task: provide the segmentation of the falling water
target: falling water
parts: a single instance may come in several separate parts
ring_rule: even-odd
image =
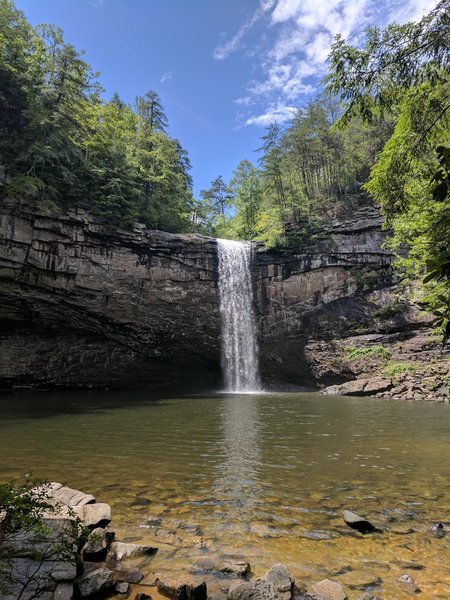
[[[220,307],[222,322],[222,357],[225,382],[227,391],[240,392],[260,391],[260,382],[258,368],[258,354],[255,323],[252,304],[252,288],[251,271],[252,247],[250,243],[218,239],[219,278]]]

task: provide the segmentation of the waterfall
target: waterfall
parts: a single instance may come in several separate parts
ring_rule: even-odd
[[[255,322],[252,303],[252,284],[251,273],[252,247],[250,243],[218,239],[220,309],[222,322],[222,359],[226,390],[234,392],[248,392],[260,390],[260,384],[258,366],[258,353]]]

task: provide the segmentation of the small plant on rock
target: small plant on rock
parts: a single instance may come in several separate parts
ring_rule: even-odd
[[[79,523],[67,509],[63,517],[59,518],[61,507],[51,500],[49,483],[28,477],[23,481],[13,481],[0,484],[0,598],[4,595],[8,597],[28,600],[39,597],[54,586],[54,579],[52,571],[47,565],[70,565],[74,563],[74,552],[76,548],[77,534]]]

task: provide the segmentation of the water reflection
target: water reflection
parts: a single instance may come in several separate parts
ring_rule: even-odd
[[[261,494],[262,485],[259,477],[261,464],[260,431],[261,427],[258,411],[259,396],[251,395],[233,395],[223,397],[220,423],[222,438],[218,444],[218,451],[222,459],[216,466],[216,476],[214,484],[214,494],[222,499],[221,516],[227,527],[232,527],[239,531],[246,530],[253,517]]]

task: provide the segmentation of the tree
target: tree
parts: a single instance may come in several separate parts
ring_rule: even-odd
[[[144,129],[146,134],[153,133],[157,131],[161,132],[165,132],[168,125],[168,121],[166,116],[159,96],[157,92],[151,90],[142,97],[136,97],[136,112],[140,121],[140,126]]]
[[[331,70],[328,80],[328,89],[333,93],[338,93],[346,106],[341,122],[346,123],[356,113],[369,122],[384,112],[390,112],[396,118],[396,128],[372,172],[366,188],[373,197],[380,202],[388,224],[394,231],[393,246],[410,245],[408,269],[415,274],[427,271],[424,279],[426,294],[424,299],[428,307],[435,312],[445,340],[450,337],[450,249],[447,242],[450,237],[450,202],[449,189],[446,184],[450,129],[449,113],[450,109],[450,0],[441,0],[433,10],[419,22],[402,25],[390,25],[384,30],[368,29],[366,47],[362,51],[348,45],[338,36],[331,52]]]
[[[233,174],[233,177],[229,185],[229,189],[234,199],[234,204],[238,212],[237,223],[237,232],[240,238],[247,239],[252,239],[256,234],[257,230],[256,226],[258,218],[258,213],[261,207],[262,197],[262,191],[259,173],[251,163],[247,160],[243,160],[238,165]]]
[[[231,204],[232,195],[228,187],[220,175],[213,180],[209,189],[205,190],[201,190],[200,194],[204,203],[207,205],[209,210],[215,218],[221,216],[222,224],[224,226],[226,225],[227,215],[227,210]]]

